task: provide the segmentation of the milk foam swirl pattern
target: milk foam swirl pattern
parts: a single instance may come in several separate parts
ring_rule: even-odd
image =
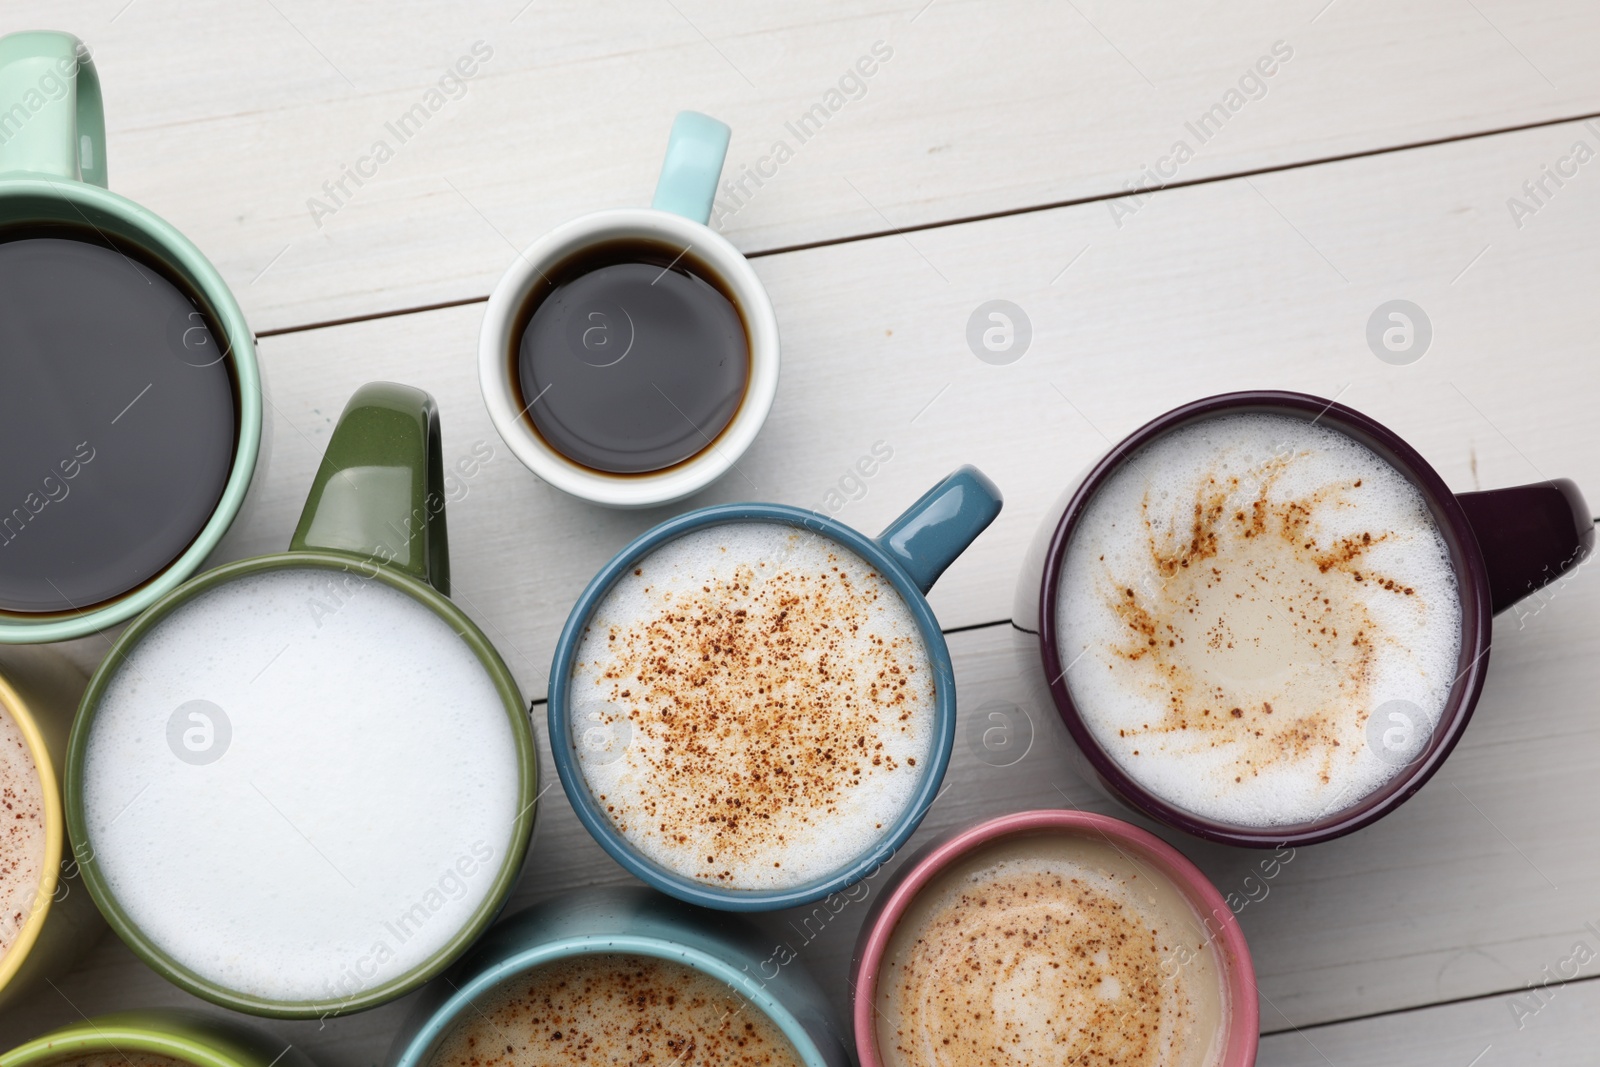
[[[1333,429],[1274,414],[1219,417],[1174,430],[1132,457],[1102,485],[1079,519],[1064,564],[1057,609],[1059,651],[1078,713],[1104,749],[1143,786],[1185,811],[1237,825],[1289,825],[1333,814],[1379,787],[1424,744],[1450,693],[1460,647],[1460,604],[1452,566],[1441,534],[1420,493],[1402,473],[1361,444]],[[1404,753],[1376,753],[1366,742],[1368,717],[1389,701],[1404,701],[1420,721]]]

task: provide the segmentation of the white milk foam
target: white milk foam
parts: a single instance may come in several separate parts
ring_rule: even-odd
[[[1217,417],[1175,430],[1138,452],[1103,484],[1081,517],[1066,555],[1057,607],[1058,648],[1075,705],[1100,745],[1122,768],[1157,796],[1193,814],[1234,825],[1271,826],[1305,823],[1343,810],[1380,787],[1424,747],[1452,689],[1461,642],[1461,606],[1448,550],[1420,492],[1403,474],[1360,443],[1333,429],[1277,414]],[[1401,709],[1413,728],[1389,727],[1392,709]]]
[[[87,820],[97,863],[132,921],[180,964],[231,989],[277,1000],[336,999],[399,977],[441,948],[481,905],[507,855],[518,805],[519,774],[513,730],[488,670],[448,623],[422,603],[374,579],[309,567],[278,569],[233,580],[182,604],[139,642],[108,684],[93,723],[85,766]],[[219,723],[222,717],[200,705],[181,712],[175,737],[168,726],[181,704],[212,701],[232,727],[221,757],[199,765],[178,757],[209,755],[202,714]],[[217,728],[210,745],[222,747],[225,731]]]
[[[619,581],[600,602],[575,653],[570,710],[580,767],[590,790],[624,837],[650,859],[685,876],[735,890],[795,887],[830,874],[869,852],[906,809],[929,763],[936,709],[933,671],[914,615],[889,581],[855,553],[822,536],[779,523],[746,522],[704,528],[662,545]]]

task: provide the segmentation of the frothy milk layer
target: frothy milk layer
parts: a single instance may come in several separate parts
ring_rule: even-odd
[[[30,748],[16,721],[4,706],[0,703],[0,959],[9,951],[36,906],[44,866],[47,839],[42,786]]]
[[[927,768],[934,730],[935,692],[930,662],[913,614],[889,581],[851,551],[819,535],[778,523],[750,522],[707,527],[664,544],[619,581],[598,605],[575,654],[570,712],[580,765],[589,788],[621,834],[649,858],[683,875],[737,890],[791,887],[833,873],[869,851],[903,812]]]
[[[440,949],[484,901],[510,846],[519,786],[515,739],[503,703],[484,665],[449,623],[420,602],[356,571],[345,572],[307,568],[278,569],[229,581],[182,604],[140,641],[110,679],[92,724],[85,764],[85,801],[90,837],[100,871],[133,923],[179,963],[231,989],[277,1000],[337,999],[397,978]]]
[[[1226,996],[1212,940],[1200,918],[1177,888],[1139,861],[1101,838],[1059,833],[1008,837],[981,847],[937,875],[917,896],[895,926],[877,980],[876,1040],[886,1067],[1209,1067],[1219,1061],[1225,1033]]]
[[[1447,547],[1417,487],[1371,450],[1336,430],[1281,415],[1239,415],[1212,419],[1178,429],[1147,446],[1107,479],[1081,516],[1065,558],[1057,609],[1059,651],[1078,712],[1105,751],[1148,790],[1185,811],[1234,825],[1269,826],[1308,822],[1343,810],[1381,786],[1423,748],[1449,697],[1460,649],[1461,606]]]
[[[598,1067],[801,1067],[802,1061],[780,1029],[756,1007],[720,981],[675,961],[635,955],[593,954],[558,960],[507,981],[467,1013],[430,1058],[429,1067],[566,1067],[582,1063]]]

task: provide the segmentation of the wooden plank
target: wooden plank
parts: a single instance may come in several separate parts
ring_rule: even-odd
[[[1534,1002],[1524,999],[1534,994],[1506,994],[1303,1031],[1275,1034],[1262,1040],[1259,1067],[1319,1067],[1385,1063],[1432,1067],[1494,1067],[1535,1062],[1552,1067],[1586,1067],[1594,1062],[1594,1047],[1600,1039],[1600,983],[1587,980],[1541,987]],[[1589,934],[1588,949],[1600,948],[1599,940]],[[1543,1004],[1534,1014],[1530,1002]]]
[[[1153,167],[1182,182],[1600,111],[1600,76],[1584,46],[1600,29],[1600,9],[1581,0],[1381,3],[1255,0],[1223,6],[1029,0],[810,4],[802,17],[775,0],[723,9],[705,2],[604,4],[503,0],[471,10],[413,0],[384,5],[226,4],[192,20],[176,0],[70,0],[33,19],[70,28],[94,44],[108,99],[112,187],[174,221],[216,262],[261,330],[484,296],[518,249],[553,224],[594,208],[648,203],[671,114],[684,106],[710,111],[734,125],[729,177],[739,182],[748,167],[770,175],[726,201],[721,227],[741,249],[763,250],[1118,193]],[[427,96],[478,41],[493,53],[444,96]],[[894,54],[861,83],[838,83],[881,42]],[[816,104],[835,109],[811,136],[790,129]],[[402,137],[388,128],[417,104],[434,107]],[[1272,77],[1239,85],[1265,56]],[[1221,104],[1212,130],[1186,126]],[[1162,164],[1182,140],[1194,158]],[[361,163],[382,140],[393,158]],[[793,155],[773,163],[780,140]]]
[[[736,470],[689,504],[768,498],[813,508],[835,503],[840,520],[875,533],[946,471],[971,461],[993,476],[1009,498],[1001,518],[938,583],[932,601],[947,628],[1008,619],[1020,555],[1055,497],[1107,444],[1162,411],[1210,392],[1270,385],[1338,397],[1406,435],[1459,491],[1571,475],[1600,500],[1600,453],[1590,407],[1600,376],[1590,351],[1600,318],[1588,286],[1597,255],[1586,234],[1600,225],[1600,161],[1590,165],[1518,231],[1503,201],[1579,138],[1600,146],[1593,131],[1575,124],[1163,194],[1118,232],[1094,204],[765,258],[757,266],[774,296],[787,345],[782,385],[766,429]],[[495,455],[450,504],[456,597],[500,645],[530,697],[543,695],[545,671],[568,608],[595,571],[630,538],[678,509],[620,513],[582,504],[539,482],[515,461],[489,424],[478,393],[474,356],[481,304],[267,338],[260,346],[273,398],[275,449],[261,510],[228,547],[231,556],[285,547],[325,440],[345,400],[361,381],[384,377],[429,388],[441,401],[447,465],[485,442]],[[1382,363],[1366,345],[1366,320],[1381,303],[1399,296],[1418,302],[1434,323],[1431,349],[1410,367]],[[970,313],[997,295],[1018,303],[1032,320],[1032,347],[1008,367],[981,363],[964,339]],[[852,480],[852,466],[880,440],[894,453],[870,479]],[[79,654],[87,666],[104,653],[104,639],[90,639]]]
[[[1265,1029],[1279,1030],[1516,989],[1558,974],[1579,940],[1600,953],[1600,938],[1584,924],[1600,924],[1600,858],[1571,844],[1594,833],[1592,765],[1600,748],[1600,729],[1584,696],[1600,688],[1600,666],[1590,652],[1600,640],[1600,585],[1587,568],[1522,629],[1504,628],[1496,643],[1490,679],[1476,717],[1449,764],[1426,789],[1393,816],[1350,838],[1298,851],[1264,882],[1258,867],[1265,853],[1205,846],[1161,830],[1200,865],[1224,892],[1251,899],[1239,912],[1258,965]],[[1073,772],[1064,728],[1033,691],[1013,628],[1001,624],[950,636],[963,716],[946,787],[911,846],[949,828],[1024,808],[1074,806],[1130,817]],[[114,939],[107,939],[84,966],[0,1020],[0,1047],[86,1014],[149,1004],[190,1004],[191,998],[158,979]],[[542,802],[534,849],[510,906],[519,907],[554,893],[629,880],[582,830],[558,786]],[[788,942],[845,1011],[848,957],[866,907],[858,903],[818,929],[804,909],[759,917],[774,941]],[[356,1067],[377,1062],[407,1008],[403,1003],[340,1021],[268,1024],[268,1028],[303,1047],[325,1067]],[[1545,1038],[1589,1026],[1583,1012],[1568,1022],[1567,1007],[1586,993],[1562,993],[1524,1025]],[[1013,762],[984,747],[981,737],[995,711],[1006,716],[1024,753]],[[1310,1062],[1296,1037],[1269,1038],[1265,1062]],[[1369,1048],[1368,1022],[1328,1041],[1336,1047]],[[555,782],[541,706],[535,714],[547,784]],[[1461,1030],[1495,1042],[1506,1027]],[[1494,1003],[1494,1018],[1513,1021],[1509,1007]],[[1324,1028],[1307,1035],[1324,1053]],[[1374,1062],[1355,1055],[1334,1062]]]

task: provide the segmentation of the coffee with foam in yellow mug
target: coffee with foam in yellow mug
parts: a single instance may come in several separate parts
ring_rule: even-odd
[[[59,778],[72,719],[86,680],[79,670],[58,654],[34,647],[0,651],[0,800],[8,816],[0,830],[0,1007],[7,1006],[48,979],[66,971],[90,948],[106,928],[87,891],[77,882],[75,857],[67,839]]]

